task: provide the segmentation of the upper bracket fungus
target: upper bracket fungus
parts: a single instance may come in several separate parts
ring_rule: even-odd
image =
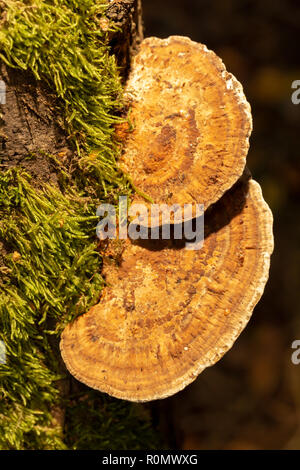
[[[188,37],[172,36],[166,39],[148,38],[142,42],[138,54],[134,57],[125,95],[131,106],[130,117],[134,126],[133,132],[129,134],[120,166],[132,178],[134,185],[151,198],[154,203],[180,204],[201,202],[205,209],[218,200],[240,177],[245,167],[252,124],[250,106],[246,99],[241,85],[232,74],[227,72],[221,59],[204,45],[191,41]],[[137,193],[135,202],[143,200]]]
[[[215,363],[230,348],[247,323],[255,306],[262,294],[268,277],[270,257],[273,250],[272,213],[263,199],[260,187],[244,169],[252,124],[250,110],[241,86],[233,76],[227,73],[221,60],[204,46],[188,39],[175,36],[165,40],[150,38],[144,41],[134,61],[125,93],[130,96],[135,127],[127,140],[121,166],[131,177],[135,185],[159,204],[175,204],[200,203],[204,205],[204,244],[200,250],[185,250],[185,239],[125,240],[119,263],[115,264],[104,258],[103,272],[106,278],[106,285],[100,303],[65,328],[60,343],[62,356],[69,371],[79,380],[92,387],[118,398],[134,401],[148,401],[167,397],[177,392],[193,381],[201,371]],[[134,201],[140,198],[136,193]]]

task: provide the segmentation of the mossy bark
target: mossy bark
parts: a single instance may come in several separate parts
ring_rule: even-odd
[[[84,116],[85,109],[93,111],[93,94],[83,89],[83,97],[79,92],[78,119],[72,136],[64,122],[73,120],[72,109],[67,109],[69,81],[62,83],[63,74],[51,84],[48,76],[35,67],[35,60],[24,63],[23,53],[26,48],[26,34],[33,32],[30,23],[23,25],[22,8],[27,8],[27,2],[18,2],[21,10],[16,17],[24,31],[25,45],[19,42],[19,31],[9,31],[8,38],[0,34],[0,78],[6,83],[6,104],[0,104],[0,213],[2,220],[0,227],[0,295],[5,301],[0,302],[0,339],[13,335],[9,316],[21,314],[23,331],[35,320],[32,334],[36,335],[34,346],[27,351],[36,367],[45,367],[48,383],[39,389],[38,370],[28,367],[32,377],[26,386],[27,376],[20,365],[19,388],[28,387],[28,393],[22,401],[12,393],[0,413],[4,418],[0,449],[92,448],[153,448],[157,440],[151,427],[147,409],[137,407],[103,397],[73,379],[63,365],[58,349],[60,313],[66,308],[83,312],[99,299],[101,288],[99,253],[95,251],[96,238],[93,234],[93,220],[98,202],[108,197],[113,203],[124,178],[114,167],[116,145],[110,142],[114,125],[123,108],[116,105],[119,90],[114,65],[106,55],[103,61],[97,56],[98,24],[90,37],[87,26],[92,26],[83,3],[93,10],[97,3],[86,0],[78,4],[71,13],[77,15],[81,7],[85,22],[81,35],[91,40],[93,64],[91,68],[88,56],[77,76],[71,73],[71,85],[80,83],[82,75],[97,93],[97,109],[101,109],[101,91],[93,81],[98,61],[107,73],[104,78],[108,84],[112,79],[112,91],[104,98],[103,125],[92,116],[87,128]],[[130,66],[130,61],[142,38],[141,0],[119,0],[110,2],[105,13],[109,24],[115,25],[107,30],[110,53],[114,55],[121,75],[121,81],[125,82]],[[14,365],[8,364],[0,377],[4,377],[0,392],[14,389]],[[57,259],[52,260],[53,248],[46,254],[51,243],[64,250],[60,242],[65,235],[69,244],[66,253],[57,253]],[[49,8],[50,14],[55,16],[55,6],[52,1],[42,2],[36,0],[37,8]],[[5,9],[9,3],[0,2],[0,23],[9,23]],[[25,423],[16,433],[12,417],[15,409],[19,410],[14,419]],[[21,176],[13,172],[17,167],[30,175],[30,183]],[[95,17],[105,32],[106,24],[101,15],[102,1],[99,12]],[[51,399],[52,387],[59,391],[60,397]],[[14,40],[15,56],[11,57],[10,40]],[[60,278],[55,270],[61,264],[64,277]],[[41,408],[51,415],[50,421],[42,416]],[[73,4],[62,1],[60,6],[71,9]],[[47,306],[47,299],[53,294],[53,304]],[[52,208],[62,204],[55,215]],[[51,293],[51,287],[57,284],[58,290]],[[8,345],[11,351],[19,340]],[[21,251],[24,245],[30,246],[29,251]],[[118,109],[114,116],[109,114],[112,109]],[[45,255],[45,266],[35,264],[43,261]],[[48,183],[55,192],[46,190]],[[117,429],[126,429],[124,436]],[[30,311],[26,313],[27,297]],[[33,205],[32,218],[30,212],[31,200]],[[39,253],[40,240],[44,248]],[[21,329],[20,334],[20,342],[24,340]],[[47,354],[54,355],[48,362]],[[25,292],[27,283],[30,295]],[[9,229],[10,218],[14,224]],[[44,406],[43,393],[47,398]],[[58,239],[55,231],[58,226]],[[68,322],[72,316],[69,311]]]
[[[18,165],[26,169],[34,178],[38,185],[47,181],[56,184],[56,173],[47,159],[41,155],[44,153],[71,157],[72,149],[69,138],[59,125],[61,119],[57,112],[58,99],[56,95],[43,80],[36,80],[31,71],[22,71],[8,66],[0,59],[0,78],[6,83],[6,105],[0,104],[0,169]],[[118,30],[113,32],[109,32],[109,41],[112,53],[116,58],[122,79],[126,81],[131,59],[143,37],[143,30],[141,0],[122,0],[111,2],[106,13],[107,18],[114,23]],[[33,160],[28,160],[28,155],[34,155],[38,157]]]

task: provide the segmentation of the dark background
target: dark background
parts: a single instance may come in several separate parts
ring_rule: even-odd
[[[261,184],[264,196],[274,213],[275,251],[272,257],[270,277],[263,297],[255,309],[251,321],[232,348],[219,363],[203,372],[194,383],[173,397],[154,403],[155,417],[170,447],[184,449],[300,449],[300,367],[291,363],[291,343],[300,337],[299,299],[300,231],[299,211],[300,181],[299,149],[300,133],[300,106],[291,103],[291,83],[300,78],[300,56],[298,43],[300,36],[300,2],[290,0],[143,0],[145,36],[157,36],[163,38],[173,34],[188,36],[194,40],[205,44],[222,58],[228,70],[238,78],[252,107],[254,128],[250,142],[248,165],[255,179]]]

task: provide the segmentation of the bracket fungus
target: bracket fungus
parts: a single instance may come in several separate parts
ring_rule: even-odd
[[[68,369],[79,381],[115,397],[132,401],[148,401],[167,397],[181,390],[195,379],[200,372],[220,359],[230,348],[247,323],[267,281],[271,254],[273,250],[272,214],[264,200],[259,184],[255,182],[245,168],[248,141],[252,126],[250,108],[236,79],[227,73],[221,60],[204,46],[188,39],[175,36],[165,40],[151,38],[144,40],[134,61],[126,92],[132,96],[132,116],[135,121],[135,128],[126,141],[121,167],[131,176],[136,186],[151,197],[158,204],[175,204],[200,203],[204,205],[204,243],[200,250],[187,250],[185,238],[122,240],[123,247],[119,264],[104,258],[103,269],[106,283],[100,302],[64,328],[60,344],[62,357]]]
[[[245,167],[252,125],[251,111],[241,85],[233,75],[227,72],[222,60],[204,45],[195,42],[186,37],[172,36],[166,39],[148,38],[142,42],[138,54],[134,57],[130,75],[126,86],[125,95],[131,106],[130,117],[134,126],[133,132],[129,134],[120,164],[121,169],[131,177],[134,185],[147,195],[157,204],[170,204],[202,203],[205,209],[218,200],[240,177]],[[137,194],[134,202],[144,202],[142,197]],[[149,221],[144,225],[151,225]]]
[[[69,371],[78,379],[91,387],[107,393],[115,397],[132,401],[147,401],[166,397],[177,392],[193,381],[202,370],[213,364],[230,348],[247,323],[255,306],[262,294],[268,275],[270,256],[273,249],[272,224],[272,215],[262,196],[259,184],[252,180],[239,182],[220,199],[208,212],[205,219],[205,240],[203,248],[197,252],[184,249],[181,240],[145,240],[132,242],[128,240],[124,249],[120,266],[104,264],[107,285],[100,303],[66,327],[61,340],[62,356]]]

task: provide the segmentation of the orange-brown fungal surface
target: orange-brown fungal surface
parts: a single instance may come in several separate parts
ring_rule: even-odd
[[[232,74],[227,72],[221,59],[204,45],[192,41],[187,37],[172,36],[167,39],[148,38],[143,41],[138,52],[133,61],[125,95],[131,104],[130,117],[134,125],[134,130],[128,135],[120,166],[124,172],[130,175],[134,184],[141,192],[145,193],[156,203],[174,204],[195,203],[204,204],[204,210],[219,199],[237,180],[244,170],[252,125],[250,107],[246,99],[241,85]],[[135,196],[135,202],[145,200],[140,196]]]
[[[166,397],[177,392],[194,380],[203,369],[214,364],[230,348],[247,323],[256,304],[262,295],[268,276],[270,258],[273,248],[272,215],[262,196],[260,187],[257,182],[244,180],[239,182],[205,213],[205,238],[203,247],[199,251],[185,250],[184,240],[160,240],[126,241],[120,266],[108,264],[103,267],[107,283],[102,300],[87,313],[77,319],[64,330],[61,341],[62,356],[70,372],[78,379],[91,387],[119,398],[134,401],[147,401]]]

